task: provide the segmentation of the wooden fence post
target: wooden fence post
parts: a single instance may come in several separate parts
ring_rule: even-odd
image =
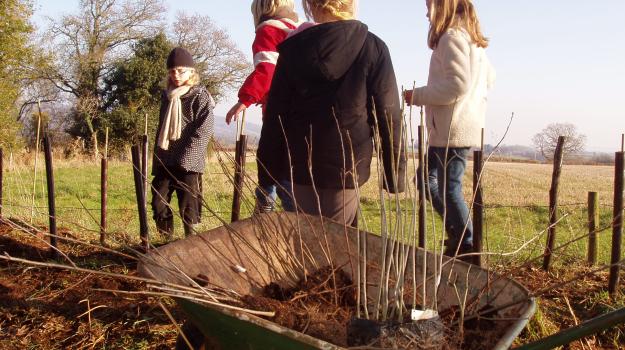
[[[610,295],[614,295],[618,290],[620,266],[616,265],[621,259],[622,230],[623,228],[623,197],[624,191],[623,187],[624,177],[624,170],[625,152],[620,151],[615,153],[615,182],[614,189],[613,224],[612,246],[611,263],[609,282],[609,291]]]
[[[141,138],[141,144],[142,142],[141,151],[141,172],[143,184],[144,198],[146,201],[146,207],[147,205],[147,200],[149,191],[148,174],[148,152],[149,148],[148,143],[148,138],[147,134],[143,134]]]
[[[418,247],[425,249],[426,247],[426,196],[426,188],[425,184],[426,178],[426,170],[425,151],[424,125],[422,124],[418,126],[418,144],[419,162],[418,173],[419,195],[418,220]]]
[[[481,254],[483,251],[483,220],[484,216],[483,209],[483,193],[481,183],[481,177],[483,170],[483,150],[474,151],[473,184],[474,197],[473,210],[473,242],[474,252],[479,254],[473,257],[473,262],[475,265],[482,266],[482,259]]]
[[[32,225],[34,218],[36,193],[37,175],[38,157],[40,141],[41,121],[41,109],[40,104],[38,101],[39,110],[37,122],[36,140],[35,147],[34,164],[33,187],[32,195],[31,200],[31,209],[30,222]]]
[[[559,136],[557,145],[554,156],[553,167],[552,182],[549,194],[549,213],[550,217],[547,240],[547,245],[544,253],[543,270],[549,270],[551,262],[552,252],[555,244],[556,228],[556,223],[558,219],[557,210],[557,203],[558,189],[563,159],[563,153],[565,140],[565,136]]]
[[[598,209],[598,192],[588,192],[588,230],[589,234],[588,239],[588,263],[592,266],[597,263],[597,234],[596,230],[598,225],[599,220]]]
[[[108,175],[108,160],[105,156],[101,160],[101,214],[100,237],[100,244],[105,245],[106,236],[107,228],[107,191],[108,183],[107,179]]]
[[[3,199],[3,154],[3,150],[4,149],[0,148],[0,219],[2,219]]]
[[[237,138],[235,150],[235,162],[234,185],[234,189],[231,216],[231,222],[239,221],[240,217],[240,211],[244,177],[245,171],[245,165],[247,145],[247,136],[244,131],[246,113],[244,109],[240,125],[237,120]]]
[[[108,187],[108,129],[107,127],[105,137],[105,151],[102,159],[101,160],[101,210],[100,237],[100,241],[101,245],[105,246],[107,227],[107,205],[108,195],[107,191]]]
[[[245,169],[245,165],[247,142],[247,135],[242,134],[236,144],[235,157],[234,191],[233,198],[231,218],[231,222],[239,221],[240,217],[240,211],[244,177]]]
[[[141,159],[140,150],[138,145],[132,145],[131,152],[133,167],[133,171],[139,216],[141,242],[147,252],[149,248],[149,240],[147,218],[147,214],[146,203],[144,193],[141,166]]]
[[[46,172],[48,201],[49,223],[50,243],[53,248],[52,255],[56,259],[58,256],[56,215],[55,200],[55,190],[52,157],[52,150],[49,135],[46,133],[43,140],[44,144],[45,164]]]

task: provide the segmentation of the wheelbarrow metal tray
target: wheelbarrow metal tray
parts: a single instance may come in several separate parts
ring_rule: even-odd
[[[162,246],[142,257],[138,268],[141,275],[158,281],[183,285],[192,285],[191,279],[200,275],[207,279],[210,286],[232,291],[242,295],[262,295],[263,287],[273,282],[285,287],[293,286],[306,274],[329,265],[341,269],[350,276],[354,276],[359,259],[362,265],[363,256],[359,253],[358,244],[366,250],[367,295],[370,304],[377,299],[384,241],[380,236],[340,225],[327,219],[295,213],[271,213],[258,215]],[[535,311],[535,303],[525,288],[513,280],[496,275],[485,269],[459,261],[453,263],[445,256],[439,284],[434,277],[440,256],[419,248],[407,246],[408,256],[416,255],[416,281],[423,281],[421,268],[424,257],[427,263],[426,305],[433,305],[435,294],[439,311],[459,305],[458,295],[468,294],[468,299],[478,303],[478,308],[502,308],[496,314],[506,321],[496,328],[498,342],[492,349],[508,349]],[[177,298],[177,302],[188,316],[213,343],[215,349],[342,349],[344,348],[281,326],[263,318],[238,310]],[[405,278],[412,279],[412,269],[408,268]],[[422,285],[417,287],[418,292],[423,289]]]

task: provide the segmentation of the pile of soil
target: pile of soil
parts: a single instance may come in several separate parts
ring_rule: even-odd
[[[407,311],[402,322],[379,322],[355,318],[356,300],[356,288],[350,277],[341,270],[333,270],[329,267],[324,267],[307,276],[292,288],[284,288],[275,283],[266,285],[261,296],[248,295],[243,298],[244,305],[250,309],[276,312],[275,316],[267,319],[282,326],[343,347],[368,346],[377,348],[418,349],[483,349],[494,346],[499,339],[496,330],[508,326],[484,318],[467,321],[462,334],[458,334],[458,326],[452,328],[446,325],[454,325],[459,318],[459,310],[455,309],[446,310],[439,320],[424,322],[416,324],[411,321]],[[412,293],[407,291],[407,301]],[[487,317],[495,315],[483,315]]]
[[[0,260],[0,349],[78,349],[97,348],[120,349],[172,349],[177,335],[176,327],[171,323],[158,304],[158,299],[107,292],[98,292],[93,289],[103,289],[115,291],[143,291],[146,287],[141,283],[127,280],[73,272],[61,269],[36,267]],[[137,267],[135,261],[81,245],[60,243],[59,248],[79,267],[133,276]],[[0,222],[0,253],[32,261],[56,263],[51,257],[49,247],[37,237],[13,230],[10,226]],[[174,304],[165,302],[176,315]]]
[[[352,316],[356,303],[356,291],[353,282],[342,270],[333,271],[329,266],[316,271],[299,282],[295,287],[286,289],[274,283],[267,285],[262,296],[244,296],[243,301],[248,307],[258,310],[271,310],[277,314],[270,320],[285,327],[341,346],[348,346],[347,331],[347,325]]]

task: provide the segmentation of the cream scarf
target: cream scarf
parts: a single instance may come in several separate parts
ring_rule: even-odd
[[[168,109],[159,134],[157,144],[162,150],[168,150],[170,141],[178,140],[181,136],[182,120],[182,105],[180,97],[186,94],[192,86],[184,85],[173,89],[168,89],[167,94],[169,101]]]

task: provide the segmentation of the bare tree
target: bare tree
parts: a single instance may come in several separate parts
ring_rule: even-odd
[[[115,62],[128,53],[130,45],[137,40],[154,34],[162,27],[164,8],[162,0],[81,0],[79,10],[76,14],[67,15],[56,21],[52,20],[52,24],[49,30],[48,51],[54,59],[52,63],[39,70],[40,77],[53,83],[60,91],[70,94],[77,99],[76,120],[78,127],[78,136],[95,137],[94,121],[97,120],[100,109],[102,83],[102,79],[112,68]]]
[[[202,82],[217,99],[227,91],[240,85],[244,80],[251,70],[251,66],[243,54],[232,40],[226,30],[216,26],[208,16],[190,15],[179,13],[173,26],[171,40],[175,45],[184,47],[193,53],[199,72],[202,77]]]
[[[552,123],[533,137],[533,142],[537,150],[547,159],[552,159],[556,148],[559,136],[565,136],[566,140],[564,146],[564,155],[571,155],[580,153],[584,150],[586,141],[586,136],[578,132],[578,131],[575,125],[570,123]]]

